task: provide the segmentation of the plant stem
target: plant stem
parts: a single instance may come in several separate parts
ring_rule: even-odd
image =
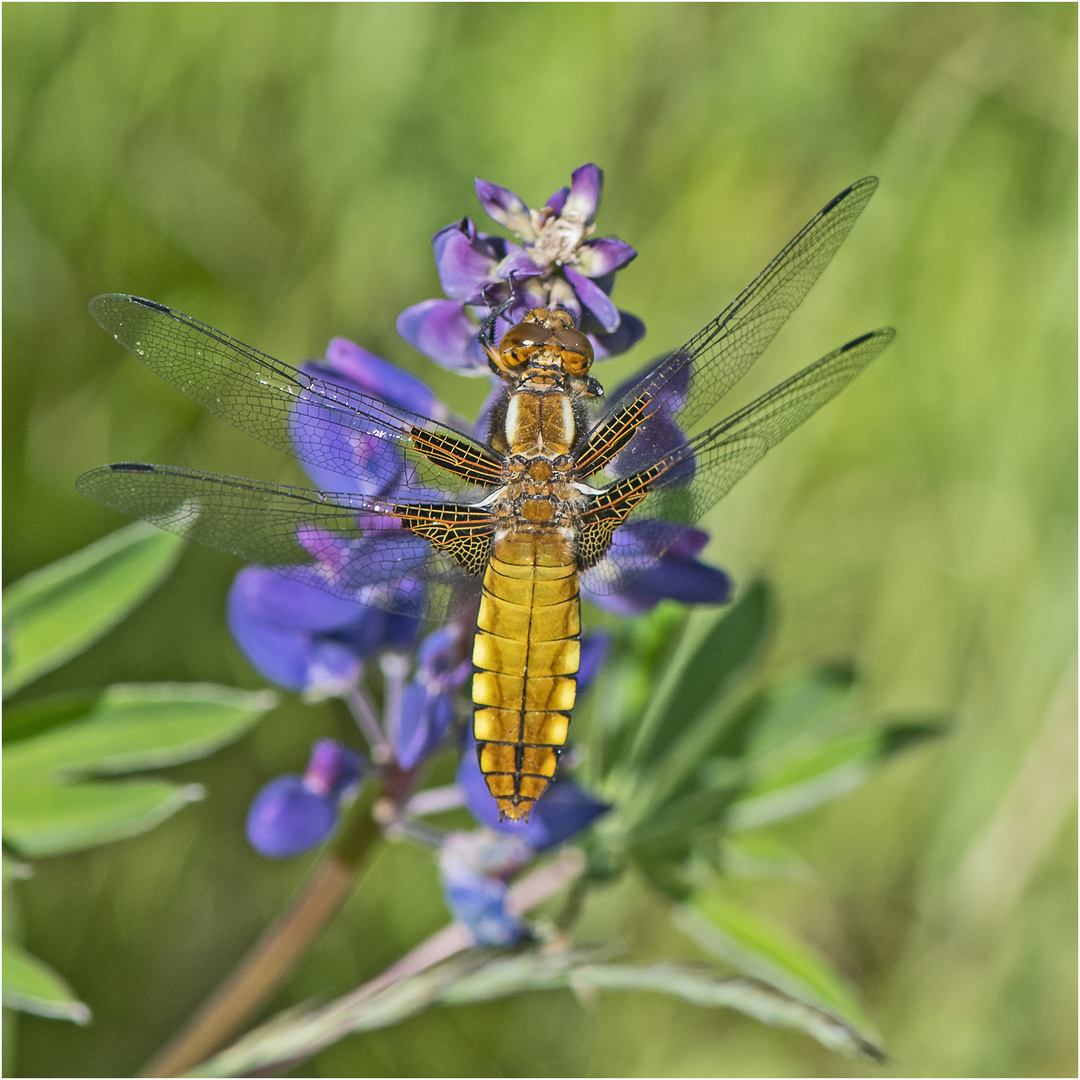
[[[346,898],[366,855],[381,834],[370,813],[374,795],[369,793],[351,806],[338,839],[316,867],[294,901],[266,931],[212,998],[198,1011],[189,1023],[147,1064],[140,1077],[174,1077],[182,1075],[209,1056],[238,1031],[290,973]]]

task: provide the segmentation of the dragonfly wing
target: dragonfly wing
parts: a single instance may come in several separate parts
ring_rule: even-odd
[[[629,580],[656,562],[686,533],[682,527],[696,521],[734,486],[768,451],[845,388],[896,337],[893,329],[880,329],[850,341],[771,390],[731,416],[695,436],[658,461],[605,487],[581,517],[582,585],[599,595],[617,591]]]
[[[460,490],[499,483],[500,463],[484,446],[465,434],[421,415],[398,408],[326,380],[311,377],[188,316],[151,301],[120,293],[95,297],[89,308],[97,322],[155,373],[209,411],[246,432],[313,467],[347,477],[363,477],[369,488],[364,494],[417,486],[448,486]]]
[[[477,588],[492,529],[489,512],[460,502],[428,503],[330,493],[156,465],[120,464],[99,467],[81,476],[76,486],[85,494],[123,512],[349,600],[416,615],[418,594],[426,591],[428,611],[437,610],[458,587]]]
[[[723,396],[748,371],[817,280],[842,243],[878,185],[875,177],[864,178],[837,195],[797,234],[742,293],[718,317],[614,398],[603,419],[593,428],[577,457],[590,459],[589,468],[605,468],[613,476],[630,476],[646,463],[676,449],[686,433],[691,433],[698,421],[705,420]],[[645,416],[628,448],[610,458],[587,449],[590,440],[601,438],[601,429],[622,411],[623,415],[636,409]]]

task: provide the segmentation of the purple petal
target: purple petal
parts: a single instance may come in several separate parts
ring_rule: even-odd
[[[321,739],[314,744],[303,778],[304,786],[320,797],[338,800],[345,791],[357,784],[361,776],[363,760],[357,752],[332,739]]]
[[[601,331],[586,330],[593,342],[596,359],[602,359],[621,354],[627,351],[645,337],[646,331],[644,323],[637,317],[625,311],[619,310],[620,319],[618,327],[613,333],[608,334]]]
[[[590,599],[604,609],[620,615],[635,615],[651,609],[662,600],[669,599],[686,604],[721,604],[729,601],[732,588],[731,578],[722,570],[685,556],[667,554],[654,566],[633,577],[625,588],[614,594],[594,596],[590,594]]]
[[[617,270],[635,258],[637,254],[636,250],[621,240],[614,238],[598,238],[584,241],[578,248],[575,264],[582,274],[594,279]]]
[[[340,426],[341,413],[306,402],[304,409],[294,411],[289,420],[290,436],[307,473],[319,489],[369,496],[384,494],[395,486],[403,471],[404,463],[401,451],[393,444],[373,433]],[[306,373],[321,377],[326,369],[318,365],[308,364],[303,366]],[[308,458],[322,462],[316,465]]]
[[[528,207],[515,193],[506,188],[478,178],[475,182],[475,188],[478,199],[484,209],[492,219],[526,240],[534,240],[536,237]]]
[[[421,643],[417,651],[417,662],[426,679],[444,689],[457,689],[472,675],[472,665],[470,651],[472,644],[459,623],[451,622],[428,635]]]
[[[508,888],[504,883],[464,868],[454,868],[442,874],[443,891],[447,906],[456,919],[469,929],[478,946],[509,946],[515,944],[526,931],[520,919],[508,909]]]
[[[571,186],[569,195],[561,212],[561,216],[583,221],[588,225],[593,221],[598,206],[603,183],[603,173],[595,164],[586,164],[573,171],[571,175]]]
[[[281,858],[302,853],[318,845],[333,831],[337,818],[336,802],[319,796],[306,787],[299,776],[287,775],[275,779],[263,787],[256,796],[249,810],[246,826],[248,840],[258,853],[273,858]]]
[[[606,293],[593,282],[570,266],[563,266],[563,272],[583,305],[591,311],[606,332],[610,333],[618,327],[620,319],[619,311]]]
[[[580,665],[578,675],[578,695],[583,694],[606,660],[612,643],[611,635],[601,632],[581,637]]]
[[[330,379],[395,406],[426,415],[436,411],[436,399],[432,390],[420,379],[344,338],[336,337],[329,343],[326,354],[327,365],[305,365],[303,370],[322,378]]]
[[[435,242],[437,270],[443,290],[450,299],[465,303],[476,303],[481,301],[484,287],[496,277],[495,271],[499,260],[493,259],[486,244],[475,242],[475,238],[463,232],[457,227],[450,227],[436,235]]]
[[[362,661],[378,649],[398,643],[403,636],[410,640],[418,624],[416,619],[398,616],[333,596],[323,590],[276,574],[261,567],[248,567],[238,573],[229,592],[227,614],[230,633],[251,664],[267,679],[287,689],[335,695],[355,684],[362,671]]]
[[[513,245],[508,245],[509,250],[507,255],[497,267],[497,276],[508,281],[512,273],[517,278],[526,278],[540,275],[542,271],[531,258],[526,250]]]
[[[493,830],[522,837],[536,850],[543,850],[559,843],[585,828],[608,808],[608,804],[595,800],[570,781],[558,781],[550,785],[532,810],[528,822],[500,820],[498,806],[490,794],[478,764],[475,746],[471,739],[466,747],[457,771],[457,783],[462,790],[467,807],[476,819]],[[543,810],[550,802],[550,810]]]
[[[410,769],[438,748],[446,731],[454,717],[455,705],[453,698],[430,687],[418,680],[413,680],[405,688],[395,729],[390,734],[395,749],[398,762],[403,768]]]
[[[597,818],[611,808],[609,804],[596,799],[570,781],[559,781],[552,784],[541,799],[535,804],[530,816],[529,827],[533,830],[527,837],[536,850],[542,851],[558,845],[585,829]]]
[[[547,201],[545,205],[551,212],[553,216],[561,216],[570,192],[570,187],[563,187],[554,193]]]
[[[230,614],[287,629],[311,632],[329,632],[346,627],[364,617],[365,609],[353,602],[336,597],[322,589],[287,578],[261,567],[247,567],[238,572],[230,589],[228,603]]]
[[[478,328],[469,318],[463,306],[450,300],[433,299],[406,308],[399,316],[396,325],[398,334],[415,348],[442,366],[462,374],[478,375],[488,373],[487,360],[479,346],[477,338]]]

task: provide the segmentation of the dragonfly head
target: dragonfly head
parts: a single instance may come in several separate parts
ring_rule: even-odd
[[[530,311],[522,321],[509,329],[503,337],[497,349],[487,346],[490,366],[500,376],[515,382],[521,381],[529,373],[541,369],[554,370],[576,379],[583,379],[587,374],[594,358],[593,348],[586,335],[575,328],[572,315],[565,310],[537,308]]]

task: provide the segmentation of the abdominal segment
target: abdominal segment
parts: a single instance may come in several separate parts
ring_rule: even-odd
[[[575,701],[580,657],[580,607],[577,570],[571,546],[558,532],[527,532],[496,538],[485,573],[473,655],[474,731],[481,770],[504,818],[525,819],[555,773],[559,753],[566,740],[570,714]]]

